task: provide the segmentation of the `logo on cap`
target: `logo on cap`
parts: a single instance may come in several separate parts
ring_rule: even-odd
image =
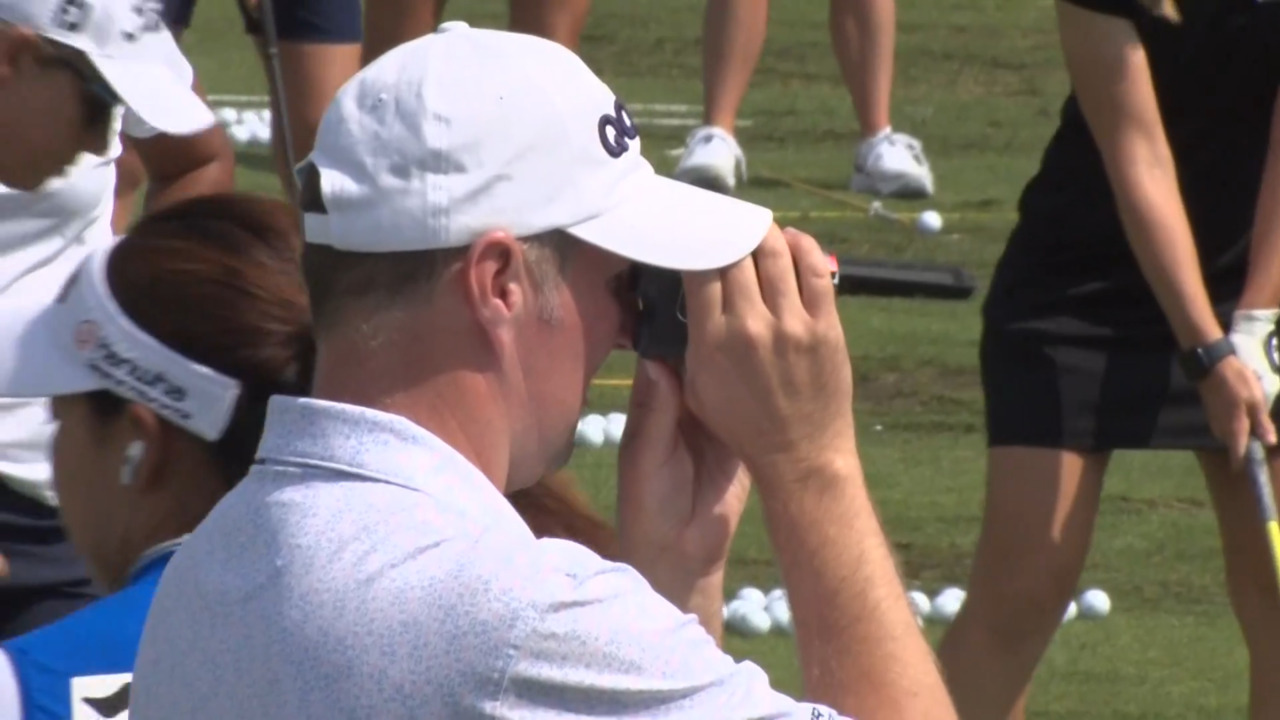
[[[87,352],[96,346],[100,334],[98,324],[88,319],[77,324],[73,334],[73,339],[76,349],[83,353]]]
[[[63,0],[55,7],[52,21],[54,26],[67,32],[76,33],[82,30],[91,12],[91,7],[87,0]]]
[[[620,99],[615,99],[613,113],[607,113],[601,116],[598,123],[598,130],[600,142],[607,153],[614,158],[619,158],[629,150],[631,146],[630,141],[637,139],[640,135],[627,109]]]

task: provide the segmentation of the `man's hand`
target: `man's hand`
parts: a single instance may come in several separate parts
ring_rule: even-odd
[[[749,481],[740,463],[725,445],[713,437],[685,407],[680,381],[675,372],[658,362],[643,359],[638,362],[626,427],[620,446],[618,476],[618,532],[621,557],[643,574],[657,591],[682,610],[696,614],[711,633],[717,637],[721,622],[723,572],[731,542],[749,495]]]
[[[794,230],[783,231],[774,226],[752,256],[718,273],[693,273],[685,276],[689,333],[685,385],[688,403],[698,417],[740,457],[761,483],[776,472],[755,473],[758,468],[774,468],[855,453],[852,405],[852,372],[826,257],[812,237]]]

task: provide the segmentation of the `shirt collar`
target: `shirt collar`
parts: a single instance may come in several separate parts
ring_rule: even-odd
[[[420,491],[430,491],[442,476],[474,481],[465,484],[483,486],[493,498],[506,502],[495,486],[468,460],[438,437],[404,417],[359,406],[308,398],[276,396],[269,401],[263,436],[257,454],[258,460],[268,463],[290,464],[320,468],[372,478]]]
[[[135,562],[129,574],[129,582],[135,582],[141,577],[155,567],[162,567],[188,537],[189,533],[155,545],[143,552]]]

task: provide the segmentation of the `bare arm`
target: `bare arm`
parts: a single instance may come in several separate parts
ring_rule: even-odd
[[[185,137],[161,135],[132,139],[149,181],[145,203],[147,210],[163,207],[195,196],[232,191],[234,187],[234,154],[230,143],[221,127],[216,125],[199,134]]]
[[[855,450],[794,467],[754,468],[768,529],[792,607],[806,697],[862,720],[881,718],[952,718],[956,716],[933,655],[905,600],[905,590],[864,482],[860,459]],[[799,473],[805,477],[802,492],[793,478]]]
[[[1255,214],[1255,219],[1251,243],[1248,274],[1240,305],[1240,309],[1254,309],[1273,310],[1280,306],[1280,95],[1273,109],[1270,137],[1265,168]]]
[[[1215,316],[1205,285],[1188,217],[1182,201],[1174,159],[1163,127],[1146,53],[1130,21],[1084,9],[1058,0],[1057,7],[1060,38],[1071,83],[1101,153],[1127,237],[1141,269],[1182,348],[1200,345],[1222,337],[1224,331]]]

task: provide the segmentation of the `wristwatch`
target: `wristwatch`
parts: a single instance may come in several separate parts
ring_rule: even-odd
[[[1198,384],[1207,377],[1215,366],[1228,357],[1235,354],[1234,346],[1228,337],[1223,337],[1210,343],[1180,351],[1177,356],[1178,363],[1185,376],[1194,384]]]

